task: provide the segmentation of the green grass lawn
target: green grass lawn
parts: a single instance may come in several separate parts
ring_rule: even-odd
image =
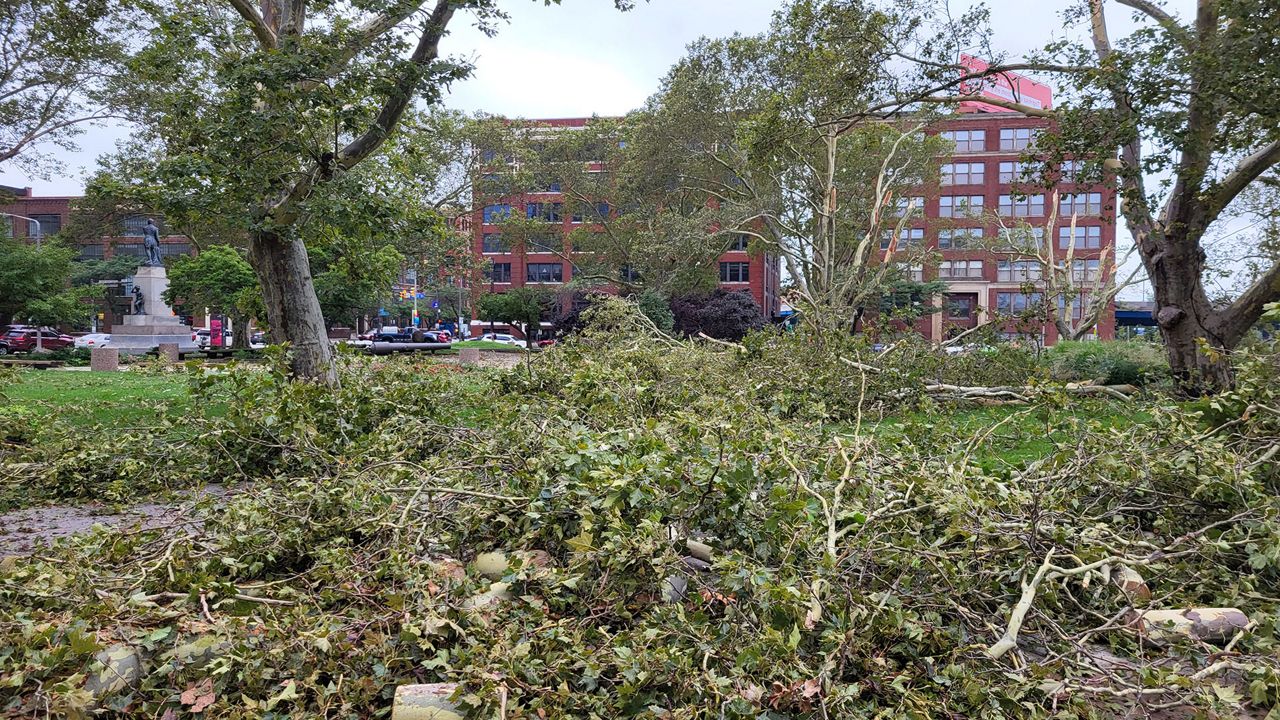
[[[1058,443],[1071,441],[1077,434],[1074,429],[1085,423],[1094,423],[1104,428],[1121,428],[1150,421],[1151,417],[1141,402],[1127,404],[1106,400],[1079,400],[1067,407],[1032,406],[942,407],[940,412],[917,412],[889,418],[876,425],[875,433],[889,441],[902,439],[939,444],[955,444],[975,442],[973,457],[984,465],[1022,465],[1050,454]]]
[[[492,341],[480,340],[469,340],[454,344],[454,348],[466,347],[471,348],[478,348],[482,350],[492,350],[512,352],[524,350],[523,346],[516,346]]]
[[[980,463],[1021,465],[1053,452],[1055,444],[1072,439],[1079,424],[1090,422],[1117,428],[1150,420],[1141,403],[1126,404],[1099,400],[1085,400],[1063,408],[1007,406],[987,407],[940,407],[938,412],[915,412],[892,416],[872,425],[870,430],[887,442],[906,441],[956,447],[978,440],[972,454]],[[129,372],[104,373],[23,370],[19,383],[4,390],[10,401],[77,426],[130,427],[146,426],[156,421],[160,414],[217,413],[219,408],[195,409],[189,395],[185,375]],[[512,349],[497,343],[478,342],[474,345]]]
[[[98,373],[45,370],[26,370],[21,373],[19,382],[4,389],[4,393],[12,403],[30,408],[40,414],[59,414],[66,422],[86,427],[96,424],[117,427],[135,427],[153,422],[161,412],[181,414],[192,411],[185,375],[167,375],[133,372]]]

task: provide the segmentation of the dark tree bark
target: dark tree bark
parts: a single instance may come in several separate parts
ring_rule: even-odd
[[[393,132],[438,55],[439,43],[459,3],[455,0],[407,0],[389,5],[385,12],[358,27],[331,67],[323,71],[329,77],[339,77],[348,62],[375,41],[431,4],[432,8],[421,25],[422,32],[411,55],[385,92],[377,115],[368,126],[335,154],[310,161],[307,172],[287,174],[267,194],[257,214],[261,226],[251,238],[250,260],[261,284],[273,341],[290,343],[291,369],[295,376],[334,385],[338,384],[333,351],[313,283],[306,249],[301,240],[286,234],[300,222],[301,205],[318,183],[330,181],[335,173],[351,169],[375,152]],[[263,53],[297,52],[297,46],[283,43],[281,39],[301,35],[307,20],[307,2],[298,0],[226,0],[252,29]]]
[[[252,238],[250,253],[251,262],[260,281],[273,340],[277,343],[290,342],[291,368],[297,376],[316,380],[331,385],[338,384],[332,346],[327,336],[325,322],[315,291],[306,248],[301,239],[286,239],[260,232]]]

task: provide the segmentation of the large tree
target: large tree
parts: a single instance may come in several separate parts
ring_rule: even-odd
[[[169,285],[164,296],[165,301],[182,314],[196,314],[206,310],[231,317],[234,329],[233,347],[246,349],[249,345],[248,322],[252,309],[260,303],[258,285],[251,267],[239,251],[231,246],[211,246],[194,257],[181,257],[174,261],[168,271]]]
[[[160,3],[153,16],[157,41],[140,54],[137,64],[145,141],[162,149],[158,173],[174,191],[210,198],[206,204],[240,221],[249,235],[249,257],[261,284],[269,323],[275,340],[290,342],[295,375],[335,384],[337,379],[301,226],[317,207],[338,205],[350,197],[330,187],[377,153],[417,99],[436,103],[447,84],[469,74],[469,64],[440,56],[441,41],[459,10],[472,11],[487,30],[502,16],[495,0],[368,0],[358,3],[308,3],[295,0],[223,0],[209,3]]]
[[[750,249],[780,254],[794,285],[794,299],[817,325],[847,331],[903,279],[902,266],[926,262],[925,248],[897,241],[913,215],[924,211],[909,192],[936,176],[941,143],[920,133],[925,118],[902,123],[862,123],[856,113],[885,96],[892,40],[905,32],[903,16],[857,0],[795,0],[777,12],[769,29],[761,35],[698,41],[670,72],[638,118],[627,148],[634,171],[628,175],[670,193],[684,193],[697,202],[711,197],[733,233],[750,236]]]
[[[13,165],[33,175],[47,167],[46,155],[37,151],[50,145],[74,148],[74,139],[89,124],[114,116],[109,108],[119,91],[118,74],[127,55],[125,30],[132,14],[128,3],[111,0],[6,0],[0,4],[0,168]]]
[[[1084,159],[1084,179],[1100,180],[1114,175],[1119,185],[1119,212],[1132,236],[1155,294],[1156,312],[1171,368],[1187,393],[1217,390],[1233,382],[1229,354],[1257,322],[1266,304],[1280,298],[1280,262],[1258,268],[1254,281],[1232,298],[1213,301],[1207,287],[1214,271],[1208,262],[1214,242],[1229,222],[1252,218],[1244,199],[1256,188],[1275,184],[1280,152],[1280,15],[1269,0],[1197,0],[1193,17],[1184,18],[1149,0],[1075,0],[1065,6],[1066,21],[1082,26],[1087,43],[1057,42],[1021,61],[997,60],[980,72],[956,62],[959,50],[979,46],[989,33],[982,12],[951,19],[940,3],[926,15],[914,42],[900,41],[894,53],[922,71],[895,84],[893,99],[869,108],[861,117],[890,116],[925,105],[948,104],[975,98],[985,79],[1008,72],[1041,71],[1069,90],[1054,108],[1032,107],[1017,100],[983,97],[983,102],[1054,121],[1055,131],[1041,136],[1037,154],[1051,165],[1064,158]],[[1107,10],[1131,11],[1139,27],[1123,38],[1113,38],[1107,27]]]

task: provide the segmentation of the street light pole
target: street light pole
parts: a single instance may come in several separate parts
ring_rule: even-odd
[[[41,246],[42,228],[40,221],[33,218],[12,213],[0,212],[0,215],[3,215],[26,220],[35,224],[36,228],[35,243],[38,250]]]

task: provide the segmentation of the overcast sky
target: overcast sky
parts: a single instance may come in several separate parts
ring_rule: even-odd
[[[751,34],[765,29],[778,0],[652,0],[625,14],[614,10],[612,0],[562,0],[561,5],[546,7],[541,0],[505,0],[511,19],[494,38],[486,37],[468,24],[455,29],[442,45],[445,52],[471,58],[477,67],[471,78],[454,86],[445,103],[460,109],[526,117],[562,117],[621,114],[640,106],[656,89],[660,79],[683,52],[686,45],[701,36],[723,36],[738,32]],[[992,46],[1017,56],[1064,34],[1060,10],[1076,0],[991,0],[993,23]],[[28,177],[16,172],[0,172],[0,184],[33,187],[38,194],[80,194],[85,174],[94,169],[97,155],[111,150],[128,132],[126,127],[91,128],[80,139],[81,153],[55,152],[66,165],[65,172],[47,179]],[[1112,33],[1118,36],[1131,27],[1127,12],[1111,11]],[[957,15],[973,0],[954,0],[953,7]],[[1170,8],[1181,11],[1191,0],[1171,0]]]
[[[560,117],[621,114],[638,107],[656,90],[660,78],[683,53],[685,46],[699,37],[761,32],[780,3],[776,0],[652,0],[625,14],[614,10],[612,0],[562,0],[562,4],[545,7],[542,0],[504,0],[512,20],[490,39],[468,24],[456,26],[444,44],[444,52],[473,59],[477,68],[471,78],[456,85],[445,102],[452,107],[525,117]],[[1063,33],[1059,9],[1072,0],[992,0],[995,47],[1016,54],[1032,49]],[[76,194],[82,191],[85,172],[94,169],[97,155],[112,150],[116,142],[127,135],[127,127],[92,127],[80,139],[81,153],[52,152],[66,164],[66,172],[47,179],[29,177],[17,172],[0,172],[0,184],[31,186],[40,194]],[[1114,13],[1115,32],[1124,30],[1125,13]],[[971,4],[971,0],[955,0],[956,12]],[[1191,0],[1175,0],[1175,5],[1188,4]]]

